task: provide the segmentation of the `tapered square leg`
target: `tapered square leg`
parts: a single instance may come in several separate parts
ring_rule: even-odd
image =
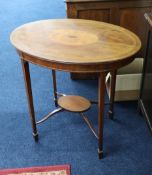
[[[115,70],[113,70],[109,73],[111,73],[111,79],[110,86],[111,84],[110,89],[110,104],[108,114],[109,114],[109,118],[112,119],[113,119],[114,111],[114,105],[115,91],[116,79],[116,75],[117,71]]]
[[[57,99],[57,91],[56,78],[56,71],[54,70],[52,70],[52,73],[53,85],[54,99],[55,106],[57,107],[58,106]]]
[[[99,135],[98,144],[98,151],[99,159],[103,158],[103,134],[104,118],[104,103],[105,87],[105,81],[106,73],[104,72],[102,73],[100,73],[99,76],[98,92],[98,137]]]
[[[36,126],[35,115],[34,107],[33,102],[32,90],[31,85],[31,81],[29,68],[29,64],[28,62],[23,60],[22,58],[21,60],[22,68],[24,76],[24,79],[26,91],[28,102],[29,112],[32,126],[33,136],[36,142],[38,139],[38,134]]]

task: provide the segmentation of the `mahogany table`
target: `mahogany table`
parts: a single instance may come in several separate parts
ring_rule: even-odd
[[[104,105],[105,83],[106,73],[111,72],[113,76],[112,81],[110,104],[109,112],[113,114],[113,107],[115,83],[116,71],[119,68],[130,63],[134,59],[133,55],[139,51],[141,47],[141,43],[138,37],[133,33],[121,27],[106,23],[89,20],[69,19],[58,19],[56,20],[43,20],[29,23],[15,29],[11,34],[10,40],[15,47],[21,59],[28,101],[29,109],[33,132],[33,135],[36,141],[38,136],[36,125],[44,121],[54,114],[63,110],[66,110],[74,112],[79,112],[90,128],[98,140],[98,150],[99,158],[102,158],[103,154],[103,139]],[[56,87],[55,70],[84,73],[89,72],[98,73],[99,80],[98,95],[98,131],[96,134],[95,130],[83,112],[89,109],[91,105],[91,101],[79,96],[70,96],[58,93]],[[55,105],[60,107],[51,112],[41,120],[36,123],[33,101],[29,67],[29,63],[31,63],[51,69],[53,74]]]

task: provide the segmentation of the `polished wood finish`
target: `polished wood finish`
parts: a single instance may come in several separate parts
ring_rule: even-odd
[[[28,101],[29,110],[30,116],[32,127],[33,132],[33,136],[36,142],[38,139],[38,134],[36,126],[35,115],[33,100],[32,91],[31,85],[31,81],[29,67],[29,63],[21,58],[22,69],[23,71],[24,78],[26,90]]]
[[[15,31],[11,36],[11,40],[16,48],[23,51],[29,55],[40,58],[44,60],[66,64],[72,65],[79,64],[97,65],[98,64],[107,64],[112,61],[120,61],[133,55],[140,49],[141,44],[139,39],[136,35],[129,31],[125,29],[115,25],[88,20],[71,20],[64,19],[62,20],[48,20],[35,22],[24,25],[15,30]]]
[[[145,56],[146,43],[148,32],[148,27],[144,18],[144,14],[150,12],[152,9],[152,1],[148,0],[95,0],[65,0],[67,7],[67,17],[70,18],[86,19],[106,22],[118,25],[126,28],[130,30],[139,36],[142,42],[142,47],[141,49],[135,57],[139,57],[144,58]],[[81,79],[94,78],[98,77],[96,75],[88,74],[89,75],[85,74],[72,73],[71,75],[72,79]],[[92,59],[94,59],[93,56]]]
[[[146,14],[145,15],[146,21],[149,27],[149,34],[147,40],[147,49],[146,56],[144,62],[142,77],[142,79],[140,91],[139,104],[139,108],[142,113],[146,119],[146,120],[152,134],[152,13],[148,13]]]
[[[83,112],[87,110],[91,107],[91,105],[90,101],[85,98],[80,96],[68,95],[67,96],[63,96],[58,99],[58,105],[64,109],[72,112]]]
[[[99,136],[98,149],[99,158],[102,158],[103,156],[103,134],[104,118],[104,103],[105,87],[105,82],[106,72],[102,72],[104,73],[100,73],[98,80],[99,85],[98,90],[98,132]]]
[[[104,103],[105,81],[105,77],[107,73],[112,71],[129,63],[133,60],[133,55],[137,53],[141,47],[141,43],[139,39],[136,35],[129,31],[125,29],[118,26],[113,25],[95,21],[83,20],[77,20],[64,19],[62,20],[44,20],[31,23],[23,25],[12,32],[10,38],[12,43],[16,48],[20,56],[23,63],[29,62],[37,65],[46,67],[55,70],[59,70],[71,72],[97,72],[99,75],[98,110],[98,144],[99,158],[103,157],[103,131]],[[32,92],[30,83],[29,78],[29,72],[27,68],[26,72],[25,81],[28,91],[27,95],[29,100],[28,99],[29,106],[31,113],[32,122],[35,124],[34,108],[32,104]],[[23,71],[25,68],[25,63],[23,65]],[[94,59],[91,59],[93,55]]]
[[[95,129],[89,121],[88,118],[84,115],[85,114],[81,112],[80,114],[88,126],[89,127],[96,138],[99,139],[98,135]]]
[[[111,83],[110,92],[110,100],[109,113],[108,111],[109,115],[109,118],[113,119],[114,112],[113,111],[114,101],[115,95],[115,91],[116,79],[116,75],[117,71],[115,70],[113,70],[109,73],[111,73],[111,81],[110,85]]]
[[[57,92],[56,79],[56,74],[55,70],[52,70],[52,76],[53,82],[53,86],[54,100],[55,106],[58,106],[57,101]]]

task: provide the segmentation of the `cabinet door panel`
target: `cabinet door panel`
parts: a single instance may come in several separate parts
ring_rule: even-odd
[[[109,22],[110,20],[110,14],[109,10],[81,10],[83,11],[78,11],[78,18],[85,19],[97,20],[98,21]]]
[[[125,9],[120,9],[119,16],[120,14],[120,26],[124,27],[128,29],[137,34],[140,38],[143,46],[141,50],[138,54],[138,56],[146,57],[145,56],[145,49],[146,43],[148,32],[148,26],[144,18],[144,14],[147,12],[151,12],[150,11],[152,8],[127,8]]]
[[[68,17],[73,18],[88,19],[95,20],[112,23],[113,24],[119,25],[126,28],[130,30],[139,36],[141,40],[142,44],[142,48],[135,57],[145,57],[145,53],[147,43],[146,43],[148,32],[148,25],[146,22],[144,18],[144,14],[149,12],[152,11],[152,0],[123,0],[125,1],[119,0],[81,0],[75,1],[71,0],[67,0],[67,7],[68,7],[67,11]]]
[[[149,38],[148,43],[147,52],[146,59],[144,65],[144,69],[143,84],[142,95],[142,99],[145,104],[150,103],[152,105],[152,29],[149,34]],[[152,117],[152,112],[151,113],[151,119]],[[152,106],[151,106],[151,110],[152,110]]]

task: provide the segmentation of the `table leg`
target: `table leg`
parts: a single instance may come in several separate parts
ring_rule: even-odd
[[[110,100],[109,113],[108,111],[109,115],[109,118],[112,119],[113,119],[113,114],[114,114],[113,110],[114,106],[113,108],[114,104],[115,91],[116,79],[116,75],[117,71],[115,70],[113,70],[109,73],[111,73],[111,80],[110,85],[111,83],[110,90]]]
[[[104,73],[100,73],[99,76],[98,94],[98,138],[99,136],[98,143],[98,150],[99,158],[100,160],[103,156],[103,129],[104,123],[103,125],[104,121],[104,103],[105,87],[105,81],[106,73],[102,72]]]
[[[36,142],[38,139],[38,134],[36,126],[35,115],[34,107],[33,102],[32,91],[31,84],[30,73],[29,68],[29,64],[28,62],[23,60],[22,58],[21,60],[22,66],[24,77],[24,79],[26,91],[28,102],[29,111],[30,115],[31,122],[32,124],[33,136]]]
[[[57,92],[56,79],[56,72],[57,71],[53,70],[52,71],[53,85],[54,98],[54,102],[56,107],[58,106],[57,101]]]

